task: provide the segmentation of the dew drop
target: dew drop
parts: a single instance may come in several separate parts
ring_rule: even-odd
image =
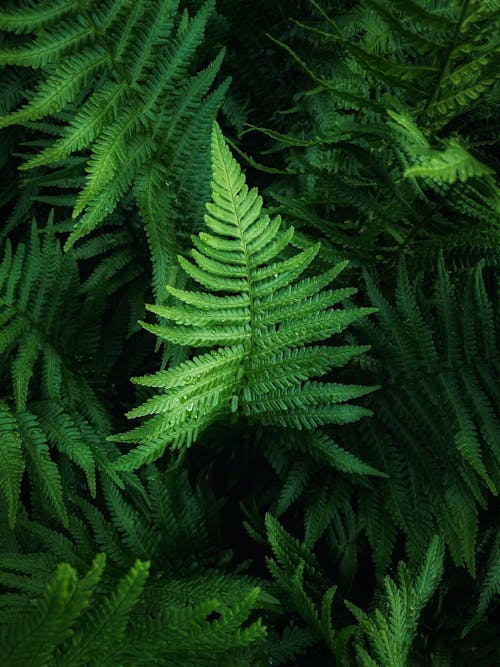
[[[194,405],[193,403],[189,403],[186,408],[187,411],[190,412],[193,410]]]

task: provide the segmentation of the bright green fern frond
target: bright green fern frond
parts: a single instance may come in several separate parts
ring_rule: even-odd
[[[427,158],[422,160],[422,164],[413,166],[407,169],[404,174],[405,177],[425,177],[452,184],[458,180],[463,182],[472,177],[482,177],[493,174],[493,170],[475,158],[456,140],[450,140],[448,148],[441,152],[433,152]]]
[[[150,306],[150,310],[163,318],[165,324],[143,326],[164,340],[183,345],[218,348],[168,370],[137,381],[163,391],[129,413],[129,417],[154,416],[143,425],[114,439],[119,441],[139,443],[139,447],[121,459],[119,467],[130,470],[161,456],[167,447],[179,448],[190,445],[207,426],[222,416],[236,413],[263,424],[308,429],[324,424],[355,421],[370,412],[347,402],[373,391],[368,387],[309,381],[310,376],[321,376],[337,365],[344,351],[334,347],[305,347],[307,343],[327,339],[374,310],[367,308],[332,308],[340,301],[352,295],[354,290],[324,290],[345,266],[341,264],[318,276],[298,279],[305,272],[318,250],[318,245],[282,260],[278,258],[289,244],[293,230],[282,231],[279,217],[271,221],[262,211],[262,200],[255,189],[249,191],[237,162],[232,157],[217,126],[212,137],[213,201],[207,205],[206,223],[211,233],[203,232],[195,238],[190,260],[179,257],[179,264],[191,278],[206,288],[206,293],[166,287],[179,304]]]
[[[371,656],[363,646],[358,645],[358,662],[361,667],[406,667],[411,646],[416,634],[420,613],[436,589],[443,573],[444,548],[439,538],[435,537],[428,548],[424,562],[416,578],[412,578],[404,563],[399,563],[397,583],[387,576],[385,580],[387,606],[383,611],[379,608],[370,616],[351,604],[346,603],[362,627],[369,641],[371,648]]]
[[[61,655],[60,664],[70,666],[76,663],[83,665],[98,657],[102,664],[109,664],[109,659],[115,652],[119,652],[125,638],[125,634],[132,609],[137,603],[143,590],[149,571],[149,563],[137,561],[126,575],[119,581],[115,591],[108,595],[96,609],[91,609],[85,621],[74,635],[72,639],[72,650],[70,654],[66,652]]]

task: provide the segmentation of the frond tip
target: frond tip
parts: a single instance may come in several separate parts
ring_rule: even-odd
[[[215,348],[175,367],[134,381],[158,389],[159,393],[129,413],[129,417],[151,416],[145,424],[112,439],[124,442],[139,443],[139,447],[120,459],[118,468],[130,471],[161,456],[167,447],[180,448],[191,445],[202,431],[219,418],[234,412],[256,423],[308,430],[325,424],[350,422],[370,413],[364,408],[350,404],[348,400],[368,394],[373,388],[314,381],[309,378],[323,376],[338,364],[338,348],[327,345],[309,346],[313,342],[327,339],[372,312],[373,308],[333,308],[357,291],[350,288],[326,289],[345,266],[344,262],[319,275],[301,278],[319,249],[319,244],[292,256],[288,250],[294,228],[283,229],[279,216],[271,220],[262,210],[262,199],[255,188],[249,189],[239,166],[227,147],[220,129],[215,124],[212,135],[212,202],[207,205],[206,224],[209,230],[194,237],[190,260],[180,256],[179,263],[188,276],[205,288],[204,292],[166,287],[176,304],[148,306],[166,322],[159,325],[142,324],[145,328],[162,339],[182,345]]]

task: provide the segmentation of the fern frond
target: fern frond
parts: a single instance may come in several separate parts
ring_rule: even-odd
[[[176,306],[149,306],[152,311],[172,324],[144,325],[147,330],[170,342],[202,347],[219,346],[216,350],[194,358],[173,369],[139,381],[164,391],[129,413],[130,417],[154,415],[148,422],[127,434],[115,437],[116,441],[140,443],[138,448],[123,457],[119,465],[130,470],[161,456],[168,446],[179,448],[190,445],[202,430],[221,416],[238,412],[261,423],[303,429],[329,423],[347,423],[370,413],[346,402],[370,392],[372,388],[306,381],[312,375],[322,375],[339,363],[336,348],[325,348],[321,362],[316,348],[306,348],[304,344],[327,338],[373,311],[366,308],[332,309],[332,305],[352,294],[352,290],[321,292],[346,265],[340,265],[319,276],[297,280],[309,265],[317,251],[317,246],[281,261],[276,258],[288,245],[292,231],[280,231],[280,218],[271,221],[261,213],[262,201],[255,190],[248,190],[239,167],[226,146],[220,130],[215,126],[212,141],[213,179],[213,203],[207,204],[206,222],[211,233],[204,232],[195,238],[191,261],[180,256],[179,263],[187,275],[216,294],[181,290],[168,286],[168,290],[181,304]]]
[[[64,506],[59,468],[50,451],[54,449],[79,467],[85,475],[91,494],[96,495],[96,466],[117,481],[116,475],[109,468],[111,450],[101,442],[109,431],[109,418],[98,390],[105,374],[105,363],[91,370],[101,345],[99,320],[104,302],[99,305],[82,297],[76,260],[72,254],[63,254],[54,235],[54,227],[50,218],[42,243],[39,229],[33,224],[28,245],[19,244],[13,254],[8,243],[0,268],[0,344],[5,370],[10,371],[14,408],[10,408],[13,420],[6,441],[11,444],[3,450],[9,456],[11,472],[3,464],[2,487],[8,494],[9,514],[12,523],[15,513],[12,503],[15,474],[19,474],[19,463],[12,447],[19,429],[21,433],[22,452],[33,487],[48,501],[45,505],[65,523],[67,518]],[[7,474],[11,481],[7,484]]]
[[[96,558],[93,569],[79,582],[76,571],[67,564],[61,564],[52,578],[47,584],[40,598],[36,601],[33,609],[22,621],[12,627],[7,626],[3,628],[3,639],[1,643],[0,654],[3,662],[14,667],[30,664],[48,664],[54,650],[72,634],[71,627],[88,605],[93,592],[93,588],[99,581],[104,565],[104,557]]]
[[[0,400],[0,430],[1,434],[0,461],[0,487],[6,499],[9,519],[9,525],[13,527],[16,517],[21,482],[23,475],[25,466],[23,456],[21,438],[15,417],[10,410],[7,404]]]
[[[63,496],[61,478],[57,464],[50,458],[49,449],[45,436],[35,416],[29,413],[19,413],[17,419],[23,444],[24,455],[33,487],[40,490],[42,496],[62,523],[67,524],[68,519]]]
[[[78,0],[51,0],[41,3],[41,6],[34,7],[27,3],[21,6],[8,8],[0,14],[0,24],[2,29],[17,33],[31,33],[41,28],[45,28],[66,15],[74,11],[79,5]]]
[[[373,369],[381,381],[384,373],[385,388],[369,402],[381,424],[360,434],[372,451],[375,442],[381,468],[389,473],[391,497],[382,502],[406,535],[408,549],[413,561],[421,551],[425,539],[440,526],[456,562],[465,564],[473,572],[479,509],[498,493],[499,437],[496,400],[497,388],[489,369],[498,368],[498,358],[495,343],[496,319],[480,265],[468,273],[461,288],[453,281],[441,258],[438,264],[433,300],[424,300],[419,288],[420,278],[411,283],[404,263],[399,266],[395,304],[388,301],[375,282],[367,275],[367,290],[373,305],[378,307],[379,328],[366,327],[366,339],[383,365]],[[429,499],[423,508],[421,500],[423,494]]]
[[[119,581],[115,591],[106,597],[98,608],[90,611],[85,621],[72,638],[72,649],[71,654],[61,655],[60,664],[70,665],[75,664],[75,660],[82,665],[100,656],[100,660],[109,664],[109,656],[120,651],[120,644],[124,639],[132,608],[136,605],[142,592],[149,573],[149,563],[137,561],[126,575]],[[107,648],[108,655],[103,654],[102,646]]]
[[[19,245],[13,256],[8,248],[0,268],[0,303],[2,322],[0,345],[1,351],[10,351],[17,346],[17,353],[12,364],[12,375],[17,408],[22,411],[26,408],[30,383],[37,362],[41,362],[46,381],[53,393],[47,397],[63,399],[60,390],[63,383],[69,391],[68,398],[70,402],[80,403],[97,425],[107,427],[95,392],[74,358],[75,353],[68,355],[66,350],[74,350],[74,332],[78,327],[75,321],[71,328],[61,326],[61,317],[79,287],[77,266],[73,258],[62,253],[49,222],[49,230],[41,246],[37,227],[33,225],[29,246]],[[77,391],[71,394],[71,386]]]
[[[422,160],[422,164],[413,166],[407,169],[404,173],[404,177],[425,177],[452,184],[458,180],[465,182],[468,178],[475,177],[482,177],[493,174],[493,170],[475,158],[457,141],[450,140],[449,145],[444,151],[431,153],[428,157]]]
[[[386,610],[376,609],[373,615],[369,616],[354,605],[346,602],[347,606],[356,617],[367,636],[373,651],[372,656],[361,646],[357,645],[359,664],[365,667],[403,667],[408,664],[408,655],[417,630],[418,619],[423,608],[435,591],[443,573],[444,548],[439,538],[435,537],[428,548],[424,562],[417,576],[413,581],[404,563],[399,564],[397,585],[390,577],[386,577],[385,583],[387,604]]]

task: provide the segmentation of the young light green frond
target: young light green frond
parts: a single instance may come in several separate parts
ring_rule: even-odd
[[[430,544],[421,569],[415,582],[415,592],[420,605],[423,607],[433,594],[443,574],[444,552],[444,546],[442,540],[436,535]]]
[[[455,140],[450,140],[449,145],[444,151],[439,152],[435,151],[428,154],[421,159],[421,163],[408,168],[404,173],[406,178],[421,177],[433,179],[447,183],[452,184],[459,180],[463,182],[472,177],[483,177],[492,175],[494,173],[492,169],[472,156],[462,145]]]
[[[142,324],[147,330],[172,343],[217,349],[138,382],[162,390],[141,406],[128,413],[129,417],[153,416],[149,420],[129,433],[114,437],[119,441],[139,443],[140,447],[123,456],[117,467],[129,470],[161,456],[168,446],[177,447],[191,444],[208,425],[226,415],[236,413],[262,424],[311,429],[323,424],[352,422],[371,412],[347,402],[371,392],[373,388],[332,383],[308,382],[309,378],[323,375],[336,365],[345,363],[356,351],[326,346],[308,348],[305,344],[328,338],[374,310],[367,308],[333,309],[333,305],[353,294],[353,289],[322,291],[346,264],[335,267],[321,276],[296,280],[305,272],[318,250],[316,246],[281,260],[278,255],[286,249],[292,232],[281,232],[279,221],[270,223],[268,215],[262,213],[262,200],[255,189],[249,190],[239,166],[228,150],[220,129],[215,125],[212,138],[212,202],[207,205],[206,223],[212,234],[201,233],[191,254],[192,261],[179,257],[179,263],[186,273],[207,290],[208,294],[169,287],[170,294],[184,304],[148,306],[163,320],[159,325]]]
[[[123,663],[137,667],[158,660],[184,665],[215,664],[215,660],[231,659],[232,651],[262,644],[266,631],[260,619],[249,618],[257,608],[277,609],[277,600],[257,586],[251,577],[227,575],[217,572],[182,578],[160,576],[145,589],[149,571],[149,563],[138,560],[131,567],[126,566],[124,576],[113,568],[104,571],[106,557],[103,553],[91,557],[92,567],[80,577],[72,565],[62,562],[53,575],[54,559],[42,553],[28,555],[16,554],[16,558],[7,556],[0,561],[1,570],[15,569],[16,574],[0,574],[2,581],[8,581],[12,591],[1,596],[0,660],[13,667],[29,665],[55,665],[59,667],[110,666]],[[84,573],[90,565],[79,563]]]
[[[83,604],[75,609],[72,603],[78,588],[76,571],[67,564],[61,564],[52,578],[47,584],[32,613],[28,615],[24,622],[11,628],[11,632],[4,632],[3,640],[0,644],[0,656],[3,663],[17,667],[30,664],[42,665],[47,664],[55,647],[64,641],[71,633],[70,628],[76,617],[82,610]]]

